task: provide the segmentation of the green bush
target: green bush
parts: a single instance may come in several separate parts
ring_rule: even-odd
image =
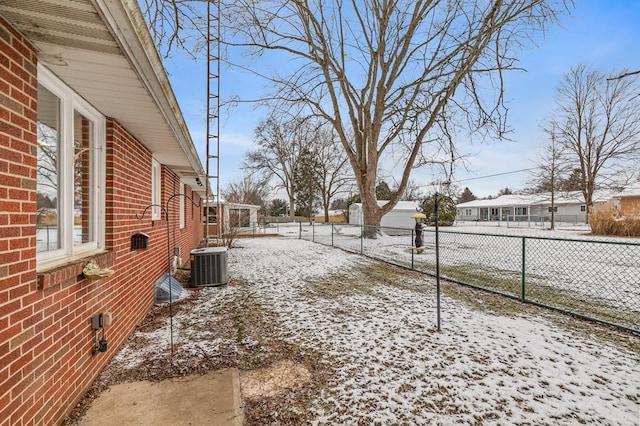
[[[451,197],[441,194],[437,194],[438,199],[439,221],[439,226],[452,226],[455,220],[456,214],[456,205]],[[425,223],[431,226],[435,226],[435,208],[434,203],[435,199],[435,195],[431,195],[423,200],[421,204],[422,211],[426,216]]]

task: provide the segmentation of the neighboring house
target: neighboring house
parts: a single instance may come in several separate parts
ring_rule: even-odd
[[[415,220],[411,216],[420,210],[420,202],[416,201],[400,201],[391,211],[382,217],[380,226],[385,227],[410,228],[415,227]],[[354,203],[349,206],[349,224],[360,225],[364,224],[362,205],[361,203]],[[388,201],[382,200],[378,200],[378,205],[381,206],[387,203]]]
[[[219,228],[223,235],[229,232],[231,229],[244,228],[250,227],[258,223],[258,212],[261,206],[254,205],[221,201],[219,205],[213,202],[209,208],[208,222],[209,220],[208,235],[212,237],[217,237]],[[219,207],[222,213],[220,218],[217,213]]]
[[[163,207],[150,207],[142,220],[137,219],[152,204],[164,205],[176,194],[184,194],[198,203],[204,195],[195,178],[204,179],[204,171],[136,0],[0,0],[0,425],[59,425],[153,305],[154,284],[167,270],[167,223]],[[202,209],[180,195],[169,202],[171,247],[180,247],[184,260],[203,236]],[[81,272],[90,259],[116,272],[113,276],[97,281],[86,280]],[[98,333],[108,344],[97,344],[91,319],[100,313],[112,323]],[[133,235],[148,243],[148,249],[132,247]]]
[[[551,193],[546,193],[516,195],[516,194],[503,195],[493,199],[475,200],[458,204],[456,221],[549,221],[551,214]],[[587,209],[581,192],[576,191],[567,193],[561,192],[556,193],[554,197],[554,203],[555,221],[562,222],[586,223],[587,219],[586,213]],[[594,204],[612,200],[612,192],[600,191],[594,195]]]

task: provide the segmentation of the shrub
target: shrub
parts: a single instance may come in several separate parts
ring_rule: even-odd
[[[589,222],[593,234],[600,235],[631,236],[637,237],[640,236],[640,208],[636,208],[624,212],[620,210],[619,206],[612,203],[606,203],[599,205],[593,206],[589,216]]]
[[[455,220],[456,214],[456,205],[452,198],[442,194],[438,194],[439,206],[439,226],[452,226]],[[422,211],[426,216],[425,223],[430,226],[435,226],[435,216],[434,195],[430,195],[422,201],[421,206]]]

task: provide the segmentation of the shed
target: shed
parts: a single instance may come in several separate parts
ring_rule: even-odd
[[[415,226],[415,221],[411,216],[420,210],[420,202],[416,201],[400,201],[391,211],[382,217],[380,226],[385,227],[412,228]],[[349,224],[358,225],[363,225],[364,223],[362,207],[362,203],[354,203],[349,206]],[[381,206],[387,203],[387,200],[378,200],[378,205]]]
[[[232,230],[237,230],[240,228],[247,228],[258,224],[258,213],[260,206],[256,205],[239,203],[227,202],[221,199],[219,203],[212,202],[210,203],[205,203],[204,209],[205,211],[204,215],[206,216],[206,209],[209,208],[208,221],[209,219],[208,235],[218,235],[218,226],[221,226],[220,231],[224,234]],[[218,204],[222,213],[220,224],[218,220]]]

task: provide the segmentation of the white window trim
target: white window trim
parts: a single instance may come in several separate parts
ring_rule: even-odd
[[[151,188],[152,220],[161,220],[161,180],[162,170],[161,165],[156,159],[152,158]]]
[[[70,224],[61,223],[60,244],[60,249],[37,253],[37,269],[40,270],[52,267],[89,254],[93,252],[103,251],[105,247],[105,220],[104,213],[105,209],[106,161],[106,120],[104,116],[76,93],[44,66],[38,63],[38,83],[45,87],[52,93],[60,99],[60,137],[61,143],[59,152],[61,164],[71,164],[73,151],[69,149],[72,144],[65,143],[74,139],[74,128],[72,124],[75,110],[94,123],[92,127],[93,132],[92,137],[95,153],[92,157],[92,174],[93,205],[91,222],[94,227],[95,235],[94,241],[79,245],[74,245],[72,219]],[[62,187],[59,194],[59,216],[63,221],[73,217],[73,177],[71,167],[60,167],[59,178]]]
[[[181,181],[180,180],[179,187],[179,191],[180,195],[179,198],[180,199],[179,204],[179,228],[181,229],[185,228],[185,184]]]

